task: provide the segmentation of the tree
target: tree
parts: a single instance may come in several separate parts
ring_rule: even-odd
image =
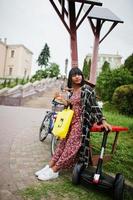
[[[102,67],[102,72],[105,71],[110,71],[110,63],[106,61],[105,61]]]
[[[41,70],[36,71],[35,75],[32,76],[31,81],[32,82],[36,81],[34,80],[39,80],[49,77],[54,78],[52,77],[57,77],[58,76],[60,72],[59,65],[58,65],[55,63],[51,63],[50,66],[44,69],[39,69]]]
[[[58,77],[58,76],[60,72],[59,65],[58,65],[55,63],[51,63],[50,67],[49,68],[49,75],[51,78],[54,77]]]
[[[83,70],[83,74],[85,79],[89,79],[90,73],[91,62],[90,58],[88,63],[85,57],[84,61],[83,68],[82,72]]]
[[[42,69],[43,65],[45,69],[48,65],[50,56],[50,50],[48,45],[47,44],[46,42],[45,45],[40,54],[37,60],[39,67],[40,65]]]
[[[48,69],[46,68],[47,69],[42,70],[44,69],[41,69],[37,71],[36,71],[35,75],[32,76],[31,81],[40,80],[47,77],[48,75]]]
[[[125,60],[124,64],[124,68],[127,68],[131,73],[133,76],[133,54],[131,55]]]

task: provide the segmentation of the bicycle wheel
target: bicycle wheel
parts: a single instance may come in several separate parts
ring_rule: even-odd
[[[51,155],[52,157],[54,153],[57,145],[59,143],[59,139],[57,139],[52,133],[51,136]]]
[[[50,114],[46,114],[42,122],[39,132],[39,139],[40,141],[44,141],[46,138],[49,132],[50,119],[51,115]]]

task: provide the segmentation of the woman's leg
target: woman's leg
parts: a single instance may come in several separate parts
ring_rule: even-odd
[[[58,145],[52,158],[49,162],[49,167],[53,169],[54,172],[55,170],[55,172],[59,170],[59,166],[58,169],[55,165],[56,163],[59,159],[61,155],[62,154],[65,147],[65,146],[67,139],[68,138],[65,139],[60,141],[60,143]]]
[[[51,167],[58,161],[64,150],[67,140],[67,138],[66,138],[62,140],[61,139],[57,147],[56,148],[54,155],[52,157],[51,162],[50,160],[49,164]]]
[[[73,129],[71,133],[71,135],[69,135],[69,137],[64,148],[62,153],[59,158],[56,162],[54,168],[55,170],[58,169],[68,168],[68,166],[71,167],[73,166],[77,159],[77,154],[81,145],[80,135],[76,134],[77,131],[79,131],[78,128],[77,129]]]
[[[50,169],[51,168],[55,165],[56,162],[52,160],[50,160],[49,165]]]

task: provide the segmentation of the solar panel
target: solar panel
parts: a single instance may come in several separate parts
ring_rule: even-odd
[[[102,19],[107,21],[111,21],[116,22],[114,21],[121,23],[123,23],[123,21],[119,18],[111,11],[107,8],[99,7],[93,7],[89,14],[88,13],[88,18],[95,19]],[[84,7],[84,11],[87,11],[88,7],[86,4]]]
[[[98,0],[69,0],[67,1],[79,2],[79,3],[92,4],[102,6],[102,3]]]

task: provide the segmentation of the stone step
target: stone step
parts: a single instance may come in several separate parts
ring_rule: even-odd
[[[30,99],[23,104],[24,107],[28,107],[39,108],[44,108],[51,109],[51,102],[54,96],[55,92],[59,92],[60,90],[61,83],[59,80],[58,84],[56,83],[57,84],[53,86],[52,84],[52,87],[48,87],[47,91],[44,92],[41,96],[37,96]]]

